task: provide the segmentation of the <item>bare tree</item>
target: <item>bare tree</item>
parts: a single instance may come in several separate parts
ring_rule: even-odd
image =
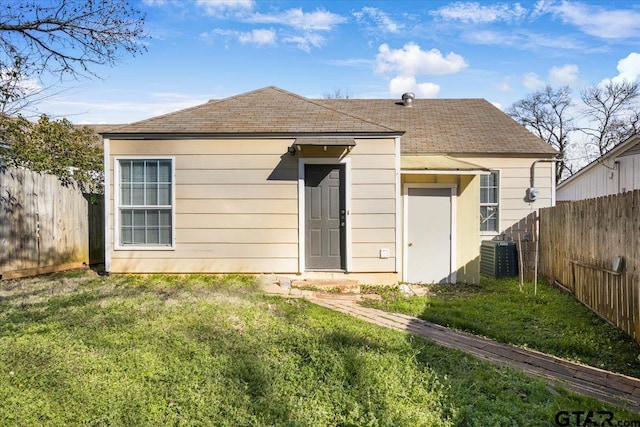
[[[582,91],[581,96],[584,105],[584,113],[589,125],[580,129],[588,138],[587,144],[594,146],[597,150],[597,155],[600,156],[607,152],[617,144],[623,141],[640,130],[640,107],[637,103],[640,99],[640,83],[625,81],[619,82],[609,81],[607,83],[593,86]]]
[[[323,94],[323,98],[326,99],[349,99],[353,96],[348,93],[343,93],[341,89],[337,88],[339,89],[334,89],[333,92],[328,92]]]
[[[23,63],[20,58],[15,57],[14,64],[8,68],[0,69],[0,113],[8,116],[12,116],[22,112],[29,104],[36,103],[52,95],[35,80],[26,78],[26,71]]]
[[[65,77],[97,77],[93,67],[100,65],[114,65],[125,55],[136,55],[147,51],[142,41],[147,37],[144,32],[144,16],[126,0],[1,0],[0,5],[0,72],[4,73],[0,86],[0,101],[6,106],[25,98],[23,82],[33,79],[40,81],[46,74],[61,79]]]
[[[570,134],[575,130],[569,109],[572,105],[571,92],[567,86],[556,90],[549,86],[529,95],[525,98],[515,103],[506,112],[517,121],[559,151],[562,161],[556,163],[556,181],[558,182],[572,173],[571,164],[566,161],[568,150],[570,146]]]

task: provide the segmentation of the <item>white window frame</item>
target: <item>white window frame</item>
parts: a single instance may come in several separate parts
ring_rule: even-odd
[[[119,156],[114,158],[113,190],[114,204],[113,220],[114,222],[114,250],[153,251],[160,251],[175,250],[175,244],[176,240],[175,231],[176,206],[175,199],[175,183],[176,179],[175,166],[175,156]],[[121,204],[120,201],[120,161],[140,161],[171,160],[171,204],[169,207],[171,210],[171,245],[123,245],[121,242],[120,217]]]
[[[480,177],[479,190],[480,188],[480,198],[479,209],[478,213],[481,220],[481,207],[495,206],[496,208],[497,219],[496,220],[496,230],[480,230],[480,234],[483,236],[494,236],[499,234],[501,229],[500,225],[501,217],[501,195],[502,191],[501,186],[501,170],[495,169],[491,169],[489,176],[493,175],[495,173],[497,177],[496,187],[497,191],[496,203],[483,203],[481,199],[482,199],[482,174]],[[480,222],[479,227],[480,228],[482,224]]]

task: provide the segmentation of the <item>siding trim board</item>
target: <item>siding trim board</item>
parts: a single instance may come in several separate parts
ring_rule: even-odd
[[[396,259],[395,266],[396,273],[403,271],[402,267],[404,258],[404,254],[402,250],[402,219],[400,213],[402,210],[402,197],[401,174],[401,137],[395,137],[395,178],[394,182],[395,186],[395,248]]]
[[[103,141],[104,163],[104,216],[105,214],[104,222],[105,244],[105,271],[109,272],[111,268],[111,245],[112,241],[111,236],[111,222],[110,224],[111,216],[111,208],[112,204],[110,183],[111,184],[110,164],[111,160],[110,153],[110,138],[104,138]]]

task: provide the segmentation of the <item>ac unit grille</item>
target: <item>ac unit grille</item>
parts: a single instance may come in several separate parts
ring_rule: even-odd
[[[480,255],[480,271],[482,275],[493,278],[510,277],[514,277],[518,275],[518,256],[516,246],[514,242],[496,241],[482,241]]]

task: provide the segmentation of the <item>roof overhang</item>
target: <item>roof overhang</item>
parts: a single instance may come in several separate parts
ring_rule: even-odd
[[[481,175],[490,174],[490,169],[479,165],[444,155],[401,155],[401,173],[406,174],[442,174],[465,175]]]
[[[296,139],[293,145],[298,151],[303,151],[303,147],[307,146],[334,147],[341,147],[346,148],[349,152],[356,144],[355,139],[347,137],[332,137],[328,138],[316,137],[302,137]]]

